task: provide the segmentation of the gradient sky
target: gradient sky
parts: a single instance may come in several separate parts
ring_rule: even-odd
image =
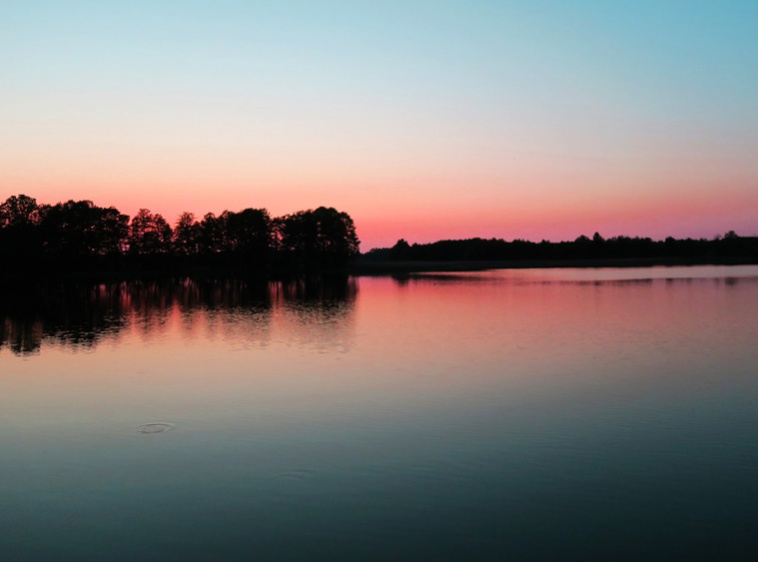
[[[758,235],[758,2],[754,0],[619,1],[459,0],[346,1],[91,1],[1,0],[0,5],[0,200],[22,192],[44,203],[86,198],[132,215],[143,206],[173,221],[183,209],[199,214],[265,206],[274,216],[326,204],[347,212],[355,219],[363,251],[405,238],[413,243],[472,236],[561,240],[584,234],[711,237],[732,229],[743,235]]]

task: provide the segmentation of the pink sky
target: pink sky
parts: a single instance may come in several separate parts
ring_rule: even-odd
[[[758,6],[692,1],[688,12],[637,4],[606,9],[593,2],[529,4],[485,2],[475,7],[457,0],[436,8],[417,1],[388,6],[330,5],[317,9],[307,2],[250,3],[187,1],[180,13],[170,6],[139,0],[123,11],[108,2],[52,4],[39,11],[30,3],[10,0],[5,10],[10,24],[0,39],[0,199],[23,192],[43,203],[82,198],[133,215],[141,206],[162,214],[172,223],[183,210],[197,214],[262,206],[275,216],[319,206],[332,206],[353,216],[364,251],[397,241],[428,242],[443,238],[486,237],[562,240],[598,231],[605,236],[710,237],[732,229],[742,235],[758,235],[758,35],[749,23],[758,17]]]
[[[41,204],[70,199],[90,199],[100,206],[114,206],[132,216],[141,206],[162,214],[171,222],[185,209],[200,217],[207,212],[235,211],[247,207],[265,207],[275,216],[322,205],[333,206],[352,215],[365,250],[394,244],[398,238],[420,243],[446,238],[486,237],[563,240],[598,231],[606,237],[622,234],[654,237],[711,237],[733,229],[743,235],[758,235],[758,190],[751,167],[740,163],[720,169],[710,160],[671,164],[651,157],[648,168],[618,170],[618,161],[579,163],[568,160],[540,166],[538,158],[520,165],[481,162],[484,172],[474,162],[466,166],[449,165],[440,153],[439,170],[413,168],[413,161],[387,158],[384,167],[375,161],[340,166],[337,157],[292,170],[284,160],[258,167],[255,162],[187,151],[177,146],[152,155],[147,151],[128,157],[91,145],[39,155],[28,146],[25,158],[21,150],[3,166],[4,186],[15,186],[0,196],[23,193],[36,197]]]

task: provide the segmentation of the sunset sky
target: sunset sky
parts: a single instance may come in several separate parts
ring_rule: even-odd
[[[132,215],[143,206],[173,222],[181,211],[203,213],[265,206],[273,216],[324,205],[348,212],[354,218],[364,250],[393,244],[401,236],[412,243],[473,236],[561,240],[584,234],[711,237],[732,229],[743,235],[758,235],[758,1],[752,0],[546,0],[158,1],[1,0],[0,5],[0,200],[22,192],[44,203],[85,198]]]

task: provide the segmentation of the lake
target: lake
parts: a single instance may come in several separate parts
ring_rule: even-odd
[[[0,556],[7,561],[389,560],[754,560],[758,545],[758,266],[510,270],[282,283],[190,279],[96,284],[49,284],[6,290],[0,299]]]

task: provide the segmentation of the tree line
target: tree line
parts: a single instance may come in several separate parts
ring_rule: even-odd
[[[0,204],[0,262],[8,268],[22,268],[26,271],[161,269],[184,267],[218,267],[269,273],[341,269],[359,252],[359,242],[353,221],[349,214],[325,207],[301,211],[279,217],[271,217],[265,208],[247,208],[237,212],[225,211],[219,215],[207,213],[199,220],[190,212],[183,212],[172,226],[163,216],[143,208],[131,218],[114,207],[101,207],[88,200],[71,200],[53,205],[37,203],[36,199],[25,195],[13,195]]]
[[[538,242],[517,239],[510,242],[497,238],[488,239],[476,238],[461,240],[444,240],[426,244],[410,244],[402,238],[393,247],[373,250],[364,255],[364,260],[397,262],[410,261],[477,261],[568,262],[623,260],[657,260],[661,262],[716,263],[758,263],[758,237],[742,237],[731,231],[710,239],[676,239],[670,236],[664,240],[656,240],[646,237],[618,236],[606,239],[597,232],[592,238],[582,235],[572,241],[552,242],[545,240]]]

